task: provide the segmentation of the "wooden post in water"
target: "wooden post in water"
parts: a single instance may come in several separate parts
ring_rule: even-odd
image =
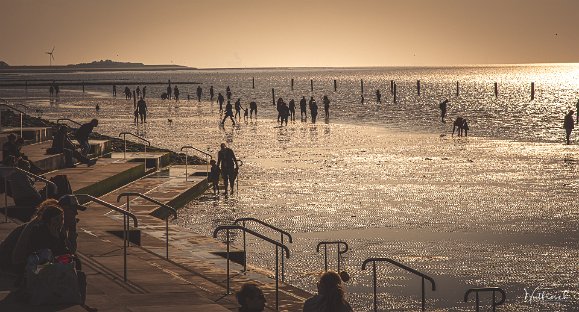
[[[361,80],[361,93],[363,96],[364,92],[364,86],[362,78]]]
[[[275,92],[273,87],[272,90],[272,99],[274,107],[276,105],[275,100]]]
[[[255,79],[256,78],[252,77],[252,89],[255,89]]]
[[[534,82],[532,82],[531,85],[531,100],[534,100],[535,94],[535,89]]]
[[[313,79],[311,79],[311,92],[313,92],[314,88],[313,83]]]
[[[456,85],[456,97],[460,96],[459,95],[459,89],[460,91],[459,87],[459,83],[457,80]]]
[[[338,91],[337,90],[337,81],[338,80],[334,79],[334,92]]]
[[[498,97],[498,84],[496,81],[494,84],[494,91],[495,97]]]
[[[421,87],[420,84],[420,80],[417,80],[417,95],[420,96],[420,90],[421,92],[420,87]]]
[[[390,91],[392,95],[394,92],[394,82],[392,79],[390,82]]]
[[[393,86],[394,103],[397,103],[397,86],[395,82],[393,85]]]
[[[295,90],[294,89],[294,80],[292,77],[291,82],[291,91]]]
[[[82,89],[83,93],[85,93],[85,89],[84,80],[82,83]]]

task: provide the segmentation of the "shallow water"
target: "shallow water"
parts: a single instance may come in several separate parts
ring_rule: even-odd
[[[227,141],[243,161],[238,194],[230,197],[205,195],[182,210],[179,224],[208,236],[216,226],[239,217],[252,216],[292,232],[291,257],[287,262],[286,281],[314,292],[316,276],[323,268],[323,255],[315,252],[317,241],[342,239],[351,245],[342,262],[353,278],[347,285],[350,300],[358,312],[372,309],[371,270],[360,271],[362,262],[368,257],[390,257],[433,277],[437,283],[435,292],[427,291],[427,306],[456,311],[473,310],[473,299],[466,306],[461,300],[468,287],[499,286],[507,290],[508,300],[504,311],[563,311],[579,306],[579,236],[577,230],[579,211],[576,206],[578,161],[576,145],[562,145],[562,117],[567,109],[574,106],[579,80],[578,67],[501,67],[497,68],[325,70],[196,72],[188,73],[112,73],[103,77],[152,79],[192,80],[216,86],[216,92],[231,84],[235,96],[259,98],[260,120],[219,128],[217,104],[180,101],[176,104],[150,98],[150,119],[146,127],[136,128],[131,122],[132,102],[110,98],[104,89],[89,89],[84,95],[78,90],[64,90],[58,103],[50,103],[42,92],[0,89],[0,96],[24,100],[50,118],[68,117],[79,121],[95,117],[94,104],[100,103],[98,132],[116,136],[121,131],[137,131],[159,146],[176,150],[188,144],[208,150],[215,155],[220,142]],[[271,103],[271,86],[287,100],[290,77],[296,77],[296,89],[307,95],[310,76],[316,80],[316,96],[319,102],[318,81],[326,81],[326,90],[333,102],[331,119],[314,125],[297,121],[285,127],[277,127]],[[379,264],[379,309],[419,310],[421,281],[391,266]],[[449,133],[450,124],[441,124],[437,116],[439,99],[451,97],[449,120],[459,113],[470,120],[470,138],[452,138]],[[249,264],[273,269],[274,247],[250,241]],[[359,84],[362,77],[367,91],[380,87],[387,104],[359,104]],[[571,297],[550,302],[525,300],[525,290],[550,287],[547,293]],[[389,79],[398,80],[399,103],[393,105],[388,91]],[[537,96],[534,102],[527,101],[530,81],[537,81]],[[452,99],[455,79],[462,81],[461,97]],[[339,79],[339,93],[331,93],[331,76]],[[494,99],[492,81],[500,81],[500,98]],[[416,79],[422,79],[422,96],[415,96]],[[251,76],[256,76],[257,91],[251,89]],[[335,268],[335,253],[330,253],[331,265]],[[148,88],[151,95],[161,91],[153,87]]]

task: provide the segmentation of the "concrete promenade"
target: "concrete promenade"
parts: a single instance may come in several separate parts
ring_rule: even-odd
[[[45,306],[35,307],[4,300],[0,301],[0,311],[109,311],[236,311],[238,306],[234,295],[226,293],[226,259],[216,254],[225,251],[225,244],[215,239],[188,232],[169,221],[169,259],[166,258],[165,217],[172,219],[167,210],[140,198],[130,197],[130,211],[136,215],[139,223],[137,228],[131,228],[131,238],[140,239],[140,246],[133,243],[127,248],[126,283],[124,279],[123,219],[120,214],[93,202],[87,204],[89,209],[79,212],[78,236],[78,255],[81,260],[88,284],[86,306]],[[206,190],[205,166],[189,166],[188,171],[190,175],[186,182],[184,166],[145,169],[143,162],[130,159],[100,158],[95,166],[79,165],[75,168],[61,168],[61,159],[56,156],[43,155],[42,151],[49,143],[45,142],[26,146],[26,151],[36,163],[46,163],[45,169],[52,167],[57,168],[45,174],[46,179],[58,174],[68,175],[74,194],[90,194],[123,209],[126,208],[127,198],[123,197],[117,202],[119,194],[127,192],[141,193],[177,209]],[[264,290],[267,300],[266,310],[275,310],[275,280],[260,274],[255,269],[243,274],[241,266],[231,262],[231,282],[230,287],[233,293],[243,282],[254,281]],[[301,311],[303,301],[309,294],[280,282],[280,311]],[[13,277],[4,273],[0,275],[0,299],[5,299],[13,288]],[[8,223],[0,223],[0,238],[4,238],[21,221],[9,219]],[[8,206],[13,205],[9,199]]]

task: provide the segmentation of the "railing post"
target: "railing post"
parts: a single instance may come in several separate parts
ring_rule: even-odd
[[[23,115],[24,114],[20,113],[20,136],[22,139],[23,135]]]
[[[126,159],[126,151],[127,147],[126,142],[126,134],[123,134],[124,146],[124,155],[123,159],[127,160]]]
[[[339,274],[340,272],[340,260],[341,256],[340,251],[340,245],[338,242],[337,247],[337,270]]]
[[[185,157],[186,171],[185,175],[186,177],[186,183],[188,180],[188,155],[189,154],[185,153]]]
[[[244,261],[244,272],[247,272],[247,260],[246,243],[246,234],[244,230],[243,233],[243,243]],[[242,224],[245,229],[246,225],[245,227],[245,221],[243,221]]]
[[[166,238],[166,259],[169,260],[169,238],[168,223],[169,215],[167,215],[166,218],[166,232],[165,230]]]
[[[5,207],[4,212],[5,216],[5,220],[6,224],[8,222],[8,218],[7,214],[8,210],[7,201],[7,186],[8,180],[7,182],[7,177],[5,174],[3,178],[4,180],[4,189]]]
[[[480,307],[480,303],[479,292],[477,292],[479,291],[475,292],[476,300],[476,311],[479,312]]]
[[[324,258],[325,270],[327,273],[328,269],[328,265],[327,252],[327,244],[324,244]]]
[[[279,309],[279,290],[278,292],[279,286],[279,276],[278,272],[279,260],[279,254],[278,256],[279,250],[277,245],[275,246],[276,250],[276,265],[275,269],[276,283],[276,311],[280,310]],[[283,256],[283,250],[282,252],[282,258]]]
[[[281,263],[282,277],[282,282],[285,282],[285,268],[284,264],[283,249],[282,251]],[[280,234],[281,238],[281,242],[282,246],[284,244],[284,240],[283,233]],[[276,249],[277,251],[277,246]]]
[[[124,220],[124,247],[123,245],[124,253],[123,261],[124,267],[124,282],[128,281],[127,280],[127,249],[129,240],[128,239],[128,234],[129,236],[128,229],[128,219],[126,215],[122,215],[124,216],[123,222]],[[127,211],[131,212],[130,211],[130,206],[129,208],[130,203],[129,198],[127,195]]]
[[[374,311],[377,312],[377,281],[376,274],[377,276],[376,267],[376,263],[377,262],[373,261],[373,297]]]
[[[226,293],[227,295],[231,294],[230,289],[230,265],[229,263],[230,259],[229,255],[230,249],[229,243],[230,245],[229,237],[230,239],[229,230],[228,228],[226,231],[226,241],[227,251],[226,255],[227,259],[227,288]]]
[[[425,280],[423,276],[421,280],[422,284],[422,289],[421,287],[422,293],[422,311],[426,310],[425,309]]]

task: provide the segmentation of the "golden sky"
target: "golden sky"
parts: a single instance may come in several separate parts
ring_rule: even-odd
[[[579,62],[579,0],[297,0],[291,1],[269,0],[0,0],[0,59],[11,65],[49,65],[47,52],[54,46],[54,64],[63,65],[105,59],[153,64],[176,64],[202,68],[229,67],[416,66],[478,64]]]

